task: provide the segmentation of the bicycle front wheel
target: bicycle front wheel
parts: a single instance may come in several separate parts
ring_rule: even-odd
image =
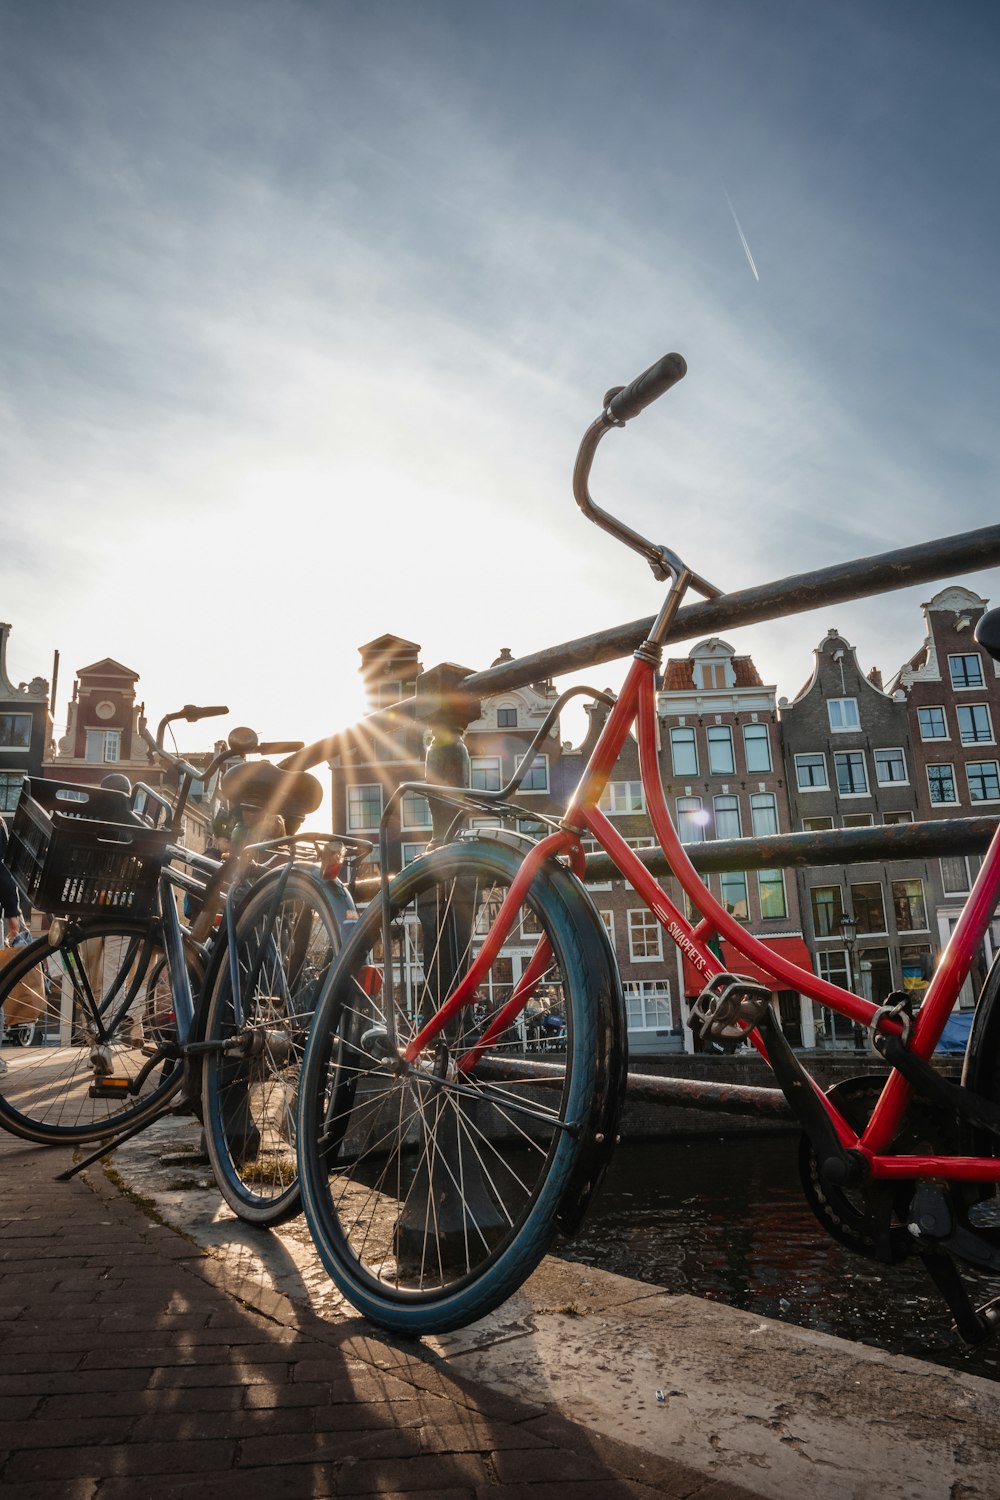
[[[334,971],[317,1010],[303,1071],[299,1133],[303,1203],[316,1247],[329,1276],[359,1311],[386,1329],[421,1334],[462,1326],[499,1305],[531,1273],[549,1245],[567,1201],[586,1194],[602,1172],[617,1116],[618,1096],[607,1099],[611,1074],[617,1090],[625,1061],[620,1042],[620,988],[605,930],[575,880],[560,867],[546,868],[533,882],[512,929],[469,1003],[415,1062],[406,1063],[400,1052],[452,991],[478,953],[520,865],[521,854],[490,838],[445,847],[411,864],[390,885],[390,952],[383,950],[381,903],[372,901]],[[530,1072],[522,999],[563,1018],[563,1054],[552,1052]],[[504,1026],[481,1052],[476,1044],[497,1018]]]
[[[98,917],[64,924],[55,943],[46,935],[20,950],[0,972],[0,1003],[9,1038],[13,1029],[31,1029],[31,1042],[16,1051],[5,1046],[0,1073],[0,1125],[22,1138],[39,1144],[88,1143],[127,1128],[156,1111],[182,1083],[182,1067],[177,1059],[157,1057],[156,1044],[146,1029],[147,989],[163,952],[156,923]]]
[[[323,884],[304,871],[275,871],[256,886],[242,904],[235,921],[236,986],[227,949],[216,975],[208,1003],[205,1040],[216,1047],[206,1053],[201,1087],[206,1144],[221,1193],[238,1216],[257,1225],[273,1225],[298,1213],[300,1206],[296,1152],[296,1110],[301,1062],[316,1000],[340,946],[340,928],[333,904]]]

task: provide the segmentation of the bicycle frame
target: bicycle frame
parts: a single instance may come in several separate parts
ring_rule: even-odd
[[[538,869],[547,859],[566,855],[577,875],[583,872],[582,835],[593,836],[706,983],[727,972],[707,943],[721,935],[774,982],[771,988],[791,988],[852,1022],[871,1027],[880,1010],[876,1005],[789,962],[750,934],[711,895],[684,850],[667,810],[658,764],[654,652],[639,649],[562,822],[562,830],[541,840],[527,855],[475,959],[454,992],[403,1051],[403,1060],[413,1063],[473,995],[510,932]],[[937,1177],[951,1180],[1000,1181],[1000,1158],[885,1154],[906,1112],[912,1089],[895,1069],[886,1082],[871,1117],[860,1137],[814,1081],[812,1086],[843,1148],[861,1152],[874,1179]],[[933,1054],[1000,896],[1000,832],[998,828],[965,907],[935,973],[912,1029],[911,1050],[924,1061]],[[652,826],[676,880],[702,919],[693,925],[670,899],[597,805],[631,728],[637,722],[641,776]],[[524,1008],[549,961],[548,944],[539,942],[517,989],[475,1046],[458,1063],[466,1072]],[[768,1062],[765,1044],[755,1028],[747,1038]],[[879,1019],[884,1031],[901,1034],[901,1024],[889,1016]]]

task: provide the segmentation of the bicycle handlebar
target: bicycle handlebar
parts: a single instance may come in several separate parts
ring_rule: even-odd
[[[606,394],[604,403],[607,414],[615,423],[623,425],[637,415],[682,379],[687,374],[687,365],[682,356],[676,353],[668,353],[624,387],[613,388]]]

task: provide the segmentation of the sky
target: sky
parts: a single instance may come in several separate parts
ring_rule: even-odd
[[[77,669],[109,655],[134,669],[151,720],[187,701],[228,702],[232,717],[270,737],[312,739],[353,721],[363,709],[357,647],[388,630],[420,644],[425,667],[447,659],[480,670],[508,646],[516,656],[655,612],[661,592],[646,565],[580,516],[569,488],[576,448],[604,396],[671,349],[688,359],[687,380],[600,449],[591,482],[595,498],[728,591],[998,522],[1000,10],[991,0],[615,0],[0,0],[0,617],[12,624],[7,667],[14,682],[50,674],[59,651],[58,732]],[[920,606],[943,582],[727,634],[788,697],[810,676],[813,648],[833,625],[888,677],[922,642]],[[969,572],[959,581],[1000,602],[996,572]],[[619,685],[625,664],[585,673],[598,687]],[[181,745],[198,749],[208,736],[200,724]]]

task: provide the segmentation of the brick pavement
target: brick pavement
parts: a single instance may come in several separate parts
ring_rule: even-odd
[[[747,1500],[750,1491],[600,1437],[530,1399],[516,1401],[456,1376],[420,1344],[381,1337],[358,1318],[327,1324],[282,1297],[263,1292],[252,1308],[228,1294],[221,1265],[118,1191],[98,1168],[66,1185],[53,1180],[69,1153],[28,1146],[0,1133],[0,1488],[4,1500],[174,1500],[295,1500],[299,1497],[432,1497],[436,1500],[640,1500],[653,1496],[692,1500]]]

